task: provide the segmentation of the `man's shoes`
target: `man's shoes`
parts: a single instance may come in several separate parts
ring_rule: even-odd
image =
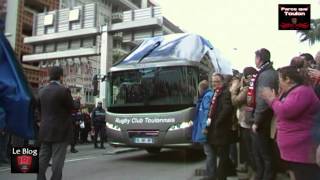
[[[78,153],[78,150],[74,149],[71,149],[70,152],[73,153]]]
[[[100,149],[107,149],[103,146],[101,146]]]

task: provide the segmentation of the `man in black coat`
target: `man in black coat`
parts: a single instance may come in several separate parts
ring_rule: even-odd
[[[38,180],[46,180],[46,172],[50,160],[52,157],[52,180],[62,180],[62,171],[63,169],[68,143],[69,145],[73,135],[72,128],[71,112],[73,107],[73,100],[70,91],[62,85],[63,77],[63,72],[62,68],[58,67],[53,67],[49,73],[50,79],[50,83],[39,91],[39,107],[41,115],[40,127],[39,134],[39,139],[41,143],[40,153],[39,160],[39,173],[37,177]]]
[[[98,102],[98,104],[96,108],[92,111],[92,120],[94,128],[95,135],[94,136],[94,148],[98,148],[97,143],[98,134],[100,137],[100,142],[101,146],[100,147],[101,149],[105,149],[104,144],[105,136],[106,132],[106,113],[104,109],[102,107],[102,102]]]
[[[235,175],[235,171],[234,171],[232,163],[229,157],[229,147],[232,142],[232,138],[233,134],[232,132],[233,118],[233,112],[234,112],[231,100],[231,95],[228,88],[224,85],[223,80],[224,82],[224,77],[220,74],[215,74],[212,76],[212,80],[214,91],[214,95],[212,99],[208,117],[208,123],[207,121],[208,129],[208,142],[212,147],[214,154],[218,156],[220,160],[219,165],[216,176],[218,180],[225,180],[228,175]]]
[[[274,156],[272,148],[272,141],[270,137],[271,123],[273,116],[273,112],[267,103],[260,94],[261,90],[266,87],[275,90],[275,92],[278,92],[279,83],[278,78],[278,73],[274,69],[270,60],[271,54],[267,49],[263,48],[256,51],[255,54],[255,61],[256,65],[259,70],[258,74],[253,84],[253,94],[254,98],[251,104],[254,110],[253,116],[252,118],[253,122],[252,129],[253,133],[252,134],[253,152],[255,160],[257,170],[255,180],[271,180],[275,179],[275,173],[273,156]]]

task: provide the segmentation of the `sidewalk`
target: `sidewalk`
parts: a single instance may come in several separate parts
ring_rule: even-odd
[[[193,178],[189,179],[192,180],[201,180],[205,178],[206,171],[205,168],[200,168],[195,170],[195,174]],[[237,175],[239,176],[235,177],[228,177],[227,180],[250,180],[249,178],[249,174],[247,173],[239,173],[238,171]],[[277,174],[277,176],[275,180],[290,180],[290,178],[285,174]]]

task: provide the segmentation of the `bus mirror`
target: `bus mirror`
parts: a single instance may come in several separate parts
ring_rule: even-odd
[[[110,75],[108,74],[106,75],[105,75],[101,78],[101,82],[105,81],[109,81],[110,79]]]
[[[101,78],[101,82],[105,81],[107,78],[107,76],[105,75]]]

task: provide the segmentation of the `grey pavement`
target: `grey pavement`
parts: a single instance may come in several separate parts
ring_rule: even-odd
[[[203,178],[202,176],[196,176],[195,171],[204,171],[204,166],[205,164],[203,156],[193,153],[175,150],[164,150],[159,154],[153,155],[149,154],[145,151],[134,148],[115,148],[108,146],[104,149],[94,149],[92,144],[82,145],[76,147],[80,152],[72,154],[68,151],[63,176],[63,180],[169,180],[199,180]],[[36,174],[11,174],[9,166],[6,166],[0,166],[0,180],[32,180],[36,179]],[[248,180],[245,174],[239,174],[238,177],[229,177],[228,180]],[[283,175],[279,175],[277,180],[290,180]],[[47,174],[48,180],[51,174],[51,170],[49,166]]]
[[[161,180],[166,179],[197,180],[200,178],[194,176],[194,170],[204,165],[203,157],[195,155],[191,155],[187,154],[182,151],[165,150],[157,155],[152,155],[143,150],[123,148],[114,148],[107,146],[105,150],[99,149],[94,149],[92,145],[82,145],[77,147],[80,153],[73,154],[68,152],[62,179],[69,180],[138,180]],[[4,167],[0,166],[0,180],[34,180],[37,176],[34,174],[10,174],[10,167]],[[47,177],[50,177],[51,170],[49,167],[48,170]]]

